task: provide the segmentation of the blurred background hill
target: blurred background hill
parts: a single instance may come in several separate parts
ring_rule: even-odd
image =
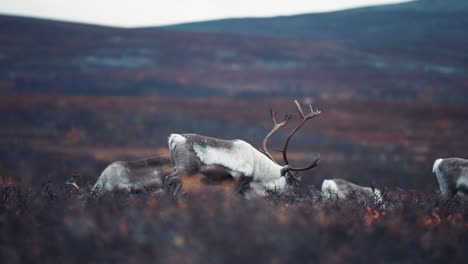
[[[172,25],[163,28],[195,32],[227,33],[293,37],[300,37],[362,44],[363,41],[373,42],[400,41],[409,41],[421,38],[426,34],[430,34],[434,37],[445,37],[462,38],[464,28],[467,22],[468,2],[461,0],[421,0],[417,1],[357,8],[331,12],[267,18],[249,18],[227,19]],[[398,37],[392,34],[398,33]]]
[[[278,108],[282,112],[294,112],[292,100],[298,98],[324,111],[320,118],[311,122],[293,141],[295,162],[306,162],[320,152],[323,160],[321,166],[308,174],[306,183],[318,185],[322,179],[336,177],[350,179],[362,184],[430,190],[437,189],[436,179],[431,173],[433,159],[448,156],[466,156],[468,124],[468,57],[467,48],[468,4],[459,0],[442,1],[424,0],[400,4],[285,17],[232,19],[158,27],[124,29],[4,15],[0,17],[0,118],[4,124],[0,127],[0,175],[3,182],[40,182],[47,178],[58,181],[64,180],[74,173],[83,175],[90,182],[94,181],[107,163],[117,159],[132,159],[155,155],[167,155],[166,139],[171,132],[193,132],[221,138],[240,138],[258,146],[269,127],[268,107]],[[281,146],[286,130],[272,141],[273,146]]]

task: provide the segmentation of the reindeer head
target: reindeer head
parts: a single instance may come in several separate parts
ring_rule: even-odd
[[[315,112],[309,104],[310,110],[310,114],[305,115],[298,101],[296,99],[294,102],[302,119],[298,126],[297,126],[291,131],[287,137],[282,150],[278,150],[282,152],[282,154],[285,164],[280,170],[281,176],[285,177],[289,185],[295,185],[297,186],[300,179],[296,174],[301,171],[309,170],[317,166],[320,158],[320,156],[310,165],[306,167],[300,168],[293,167],[289,165],[289,161],[287,157],[287,150],[291,139],[294,134],[309,120],[321,114],[321,111],[317,110]],[[278,123],[276,119],[276,111],[272,111],[270,108],[270,113],[273,124],[273,128],[265,137],[262,143],[263,150],[264,154],[274,162],[279,164],[273,157],[269,152],[266,146],[268,139],[278,130],[282,127],[285,126],[292,116],[288,114],[284,117],[283,121]]]

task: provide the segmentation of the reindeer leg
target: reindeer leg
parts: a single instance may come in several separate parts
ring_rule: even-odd
[[[165,188],[172,196],[176,196],[180,192],[182,188],[181,176],[188,176],[193,175],[200,172],[201,164],[200,160],[193,150],[194,149],[189,148],[187,144],[181,144],[177,145],[170,149],[171,153],[171,161],[173,168],[173,173],[165,177],[164,184]]]
[[[178,175],[182,175],[181,174],[180,172],[176,170],[171,174],[165,177],[164,180],[163,184],[166,191],[172,196],[176,196],[179,192],[181,190],[182,186],[180,179]]]
[[[239,180],[236,187],[236,192],[243,197],[245,197],[246,190],[247,192],[251,187],[250,188],[250,184],[252,181],[252,177],[241,176],[239,179]]]

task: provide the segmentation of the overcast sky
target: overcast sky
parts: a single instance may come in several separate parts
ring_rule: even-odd
[[[329,11],[361,6],[389,3],[404,2],[409,0],[276,0],[157,0],[0,0],[0,13],[39,17],[95,24],[130,27],[139,26],[152,26],[233,17],[254,17],[284,15]]]

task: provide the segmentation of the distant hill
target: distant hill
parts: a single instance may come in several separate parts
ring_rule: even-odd
[[[219,92],[205,89],[194,84],[188,92],[184,85],[180,85],[167,74],[168,69],[180,59],[167,49],[172,49],[172,43],[184,43],[183,37],[177,37],[191,34],[148,32],[141,30],[132,30],[39,19],[10,16],[0,16],[0,90],[12,90],[24,92],[79,94],[108,95],[142,95],[151,94],[204,96],[220,94]]]
[[[318,40],[330,40],[357,43],[364,40],[385,41],[389,40],[410,39],[420,38],[426,34],[432,34],[442,37],[460,37],[468,24],[468,1],[460,0],[420,0],[412,2],[352,9],[342,11],[267,18],[246,18],[217,20],[202,22],[181,24],[163,27],[167,29],[197,32],[230,33],[292,37],[303,37]]]
[[[468,35],[465,31],[468,27],[468,1],[462,0],[420,0],[405,3],[352,9],[334,12],[265,18],[247,18],[218,20],[169,26],[163,28],[173,30],[179,30],[193,32],[203,32],[269,36],[280,37],[292,37],[343,44],[365,52],[387,53],[394,52],[406,57],[417,57],[421,59],[436,56],[453,61],[468,60],[468,55],[466,51],[468,46]]]
[[[227,96],[244,98],[272,96],[281,97],[302,97],[417,102],[415,101],[468,102],[468,55],[466,51],[468,46],[466,3],[454,1],[449,2],[460,5],[446,6],[439,11],[434,7],[443,3],[426,1],[397,5],[357,9],[339,12],[278,18],[251,20],[231,20],[207,22],[206,25],[236,21],[245,28],[256,29],[250,34],[240,34],[189,32],[173,29],[123,29],[0,15],[0,91],[73,94],[110,95],[162,95],[195,97],[216,96]],[[262,29],[277,29],[275,36],[261,33]],[[249,21],[259,23],[252,26]]]

